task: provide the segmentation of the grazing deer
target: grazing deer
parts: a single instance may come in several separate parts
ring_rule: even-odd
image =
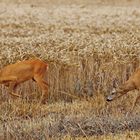
[[[48,85],[46,81],[45,82],[44,78],[47,68],[47,64],[44,62],[38,59],[31,59],[29,60],[25,60],[20,62],[14,63],[16,64],[11,64],[5,67],[0,70],[0,84],[4,84],[5,86],[9,87],[9,93],[14,96],[19,97],[21,97],[20,96],[14,93],[15,88],[21,83],[22,83],[28,80],[32,79],[37,82],[37,83],[40,87],[42,90],[42,98],[43,100],[44,96],[47,96],[48,92],[47,94]]]
[[[136,70],[123,85],[115,89],[115,87],[109,96],[107,97],[107,101],[111,101],[116,99],[124,95],[128,92],[137,89],[135,90],[140,90],[140,68]],[[136,99],[135,103],[133,104],[132,109],[133,110],[136,104],[140,98],[140,94]]]

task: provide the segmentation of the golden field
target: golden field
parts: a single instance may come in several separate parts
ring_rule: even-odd
[[[95,1],[89,0],[86,1],[82,0],[51,0],[53,1],[45,0],[22,0],[0,0],[0,67],[22,60],[37,57],[43,60],[49,64],[48,76],[46,78],[49,84],[49,98],[47,104],[38,104],[39,98],[41,91],[34,82],[30,81],[25,83],[18,87],[17,92],[22,95],[23,99],[12,99],[4,86],[0,86],[0,139],[36,139],[40,140],[45,139],[78,139],[103,139],[107,140],[112,139],[132,139],[136,140],[140,138],[140,107],[139,103],[131,114],[129,112],[138,93],[137,91],[133,91],[121,98],[108,104],[105,99],[114,86],[119,86],[139,67],[140,55],[140,2],[137,0],[125,0],[121,1],[105,0],[103,1],[99,0]]]

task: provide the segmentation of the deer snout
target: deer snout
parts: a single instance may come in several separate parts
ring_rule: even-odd
[[[113,100],[108,98],[105,100],[109,102]]]
[[[112,97],[111,95],[107,97],[106,101],[108,101],[108,102],[113,100],[113,95]]]

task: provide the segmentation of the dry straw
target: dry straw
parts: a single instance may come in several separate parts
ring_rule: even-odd
[[[39,105],[38,101],[40,90],[34,82],[30,81],[23,84],[17,89],[18,93],[23,95],[23,99],[10,100],[6,90],[2,85],[0,89],[0,135],[6,139],[12,138],[15,139],[43,139],[63,137],[65,134],[73,137],[77,136],[85,136],[86,138],[91,135],[107,134],[111,132],[117,133],[128,130],[139,130],[139,116],[131,116],[126,117],[126,114],[131,107],[135,94],[131,94],[124,97],[124,99],[116,100],[111,104],[107,104],[104,99],[105,95],[108,95],[113,86],[119,86],[139,67],[140,55],[140,9],[135,6],[134,7],[108,6],[101,6],[101,9],[97,6],[72,4],[73,5],[64,5],[58,4],[38,6],[38,4],[20,4],[19,0],[17,4],[0,4],[0,11],[0,66],[1,68],[6,65],[34,57],[38,57],[48,63],[49,67],[46,79],[49,84],[49,99],[47,105]],[[67,101],[74,102],[68,105]],[[31,95],[35,93],[35,97]],[[54,102],[59,100],[61,102]],[[80,98],[81,100],[75,100]]]

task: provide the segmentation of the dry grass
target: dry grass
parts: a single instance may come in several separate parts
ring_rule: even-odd
[[[63,0],[59,1],[26,1],[23,2],[15,0],[11,1],[4,1],[0,0],[0,49],[0,68],[10,63],[36,56],[49,63],[49,69],[47,79],[50,85],[49,90],[50,95],[47,105],[39,105],[38,100],[40,91],[34,82],[29,81],[20,86],[16,91],[20,94],[24,94],[22,99],[12,99],[8,96],[7,91],[2,85],[0,89],[0,135],[1,139],[77,139],[89,139],[91,136],[91,139],[120,139],[123,137],[133,139],[139,139],[140,117],[139,104],[131,115],[128,113],[136,97],[137,92],[132,92],[119,100],[117,100],[110,104],[106,103],[105,97],[110,91],[114,85],[120,86],[139,65],[140,47],[140,9],[136,6],[140,3],[137,1],[125,1],[116,3],[114,0],[106,0],[102,3],[101,1],[92,2],[91,0],[86,1],[81,1],[77,0],[68,2]],[[35,94],[34,97],[30,95]]]
[[[129,140],[127,139],[131,140],[131,139],[135,140],[139,140],[139,136],[140,138],[139,133],[140,132],[127,132],[123,134],[115,134],[117,135],[112,134],[100,136],[94,136],[86,138],[87,137],[81,137],[74,139],[77,140],[88,140],[86,139],[91,140],[113,140],[111,139],[116,140],[120,140],[125,139]],[[66,140],[72,140],[73,138],[74,137],[66,136],[63,138]]]

